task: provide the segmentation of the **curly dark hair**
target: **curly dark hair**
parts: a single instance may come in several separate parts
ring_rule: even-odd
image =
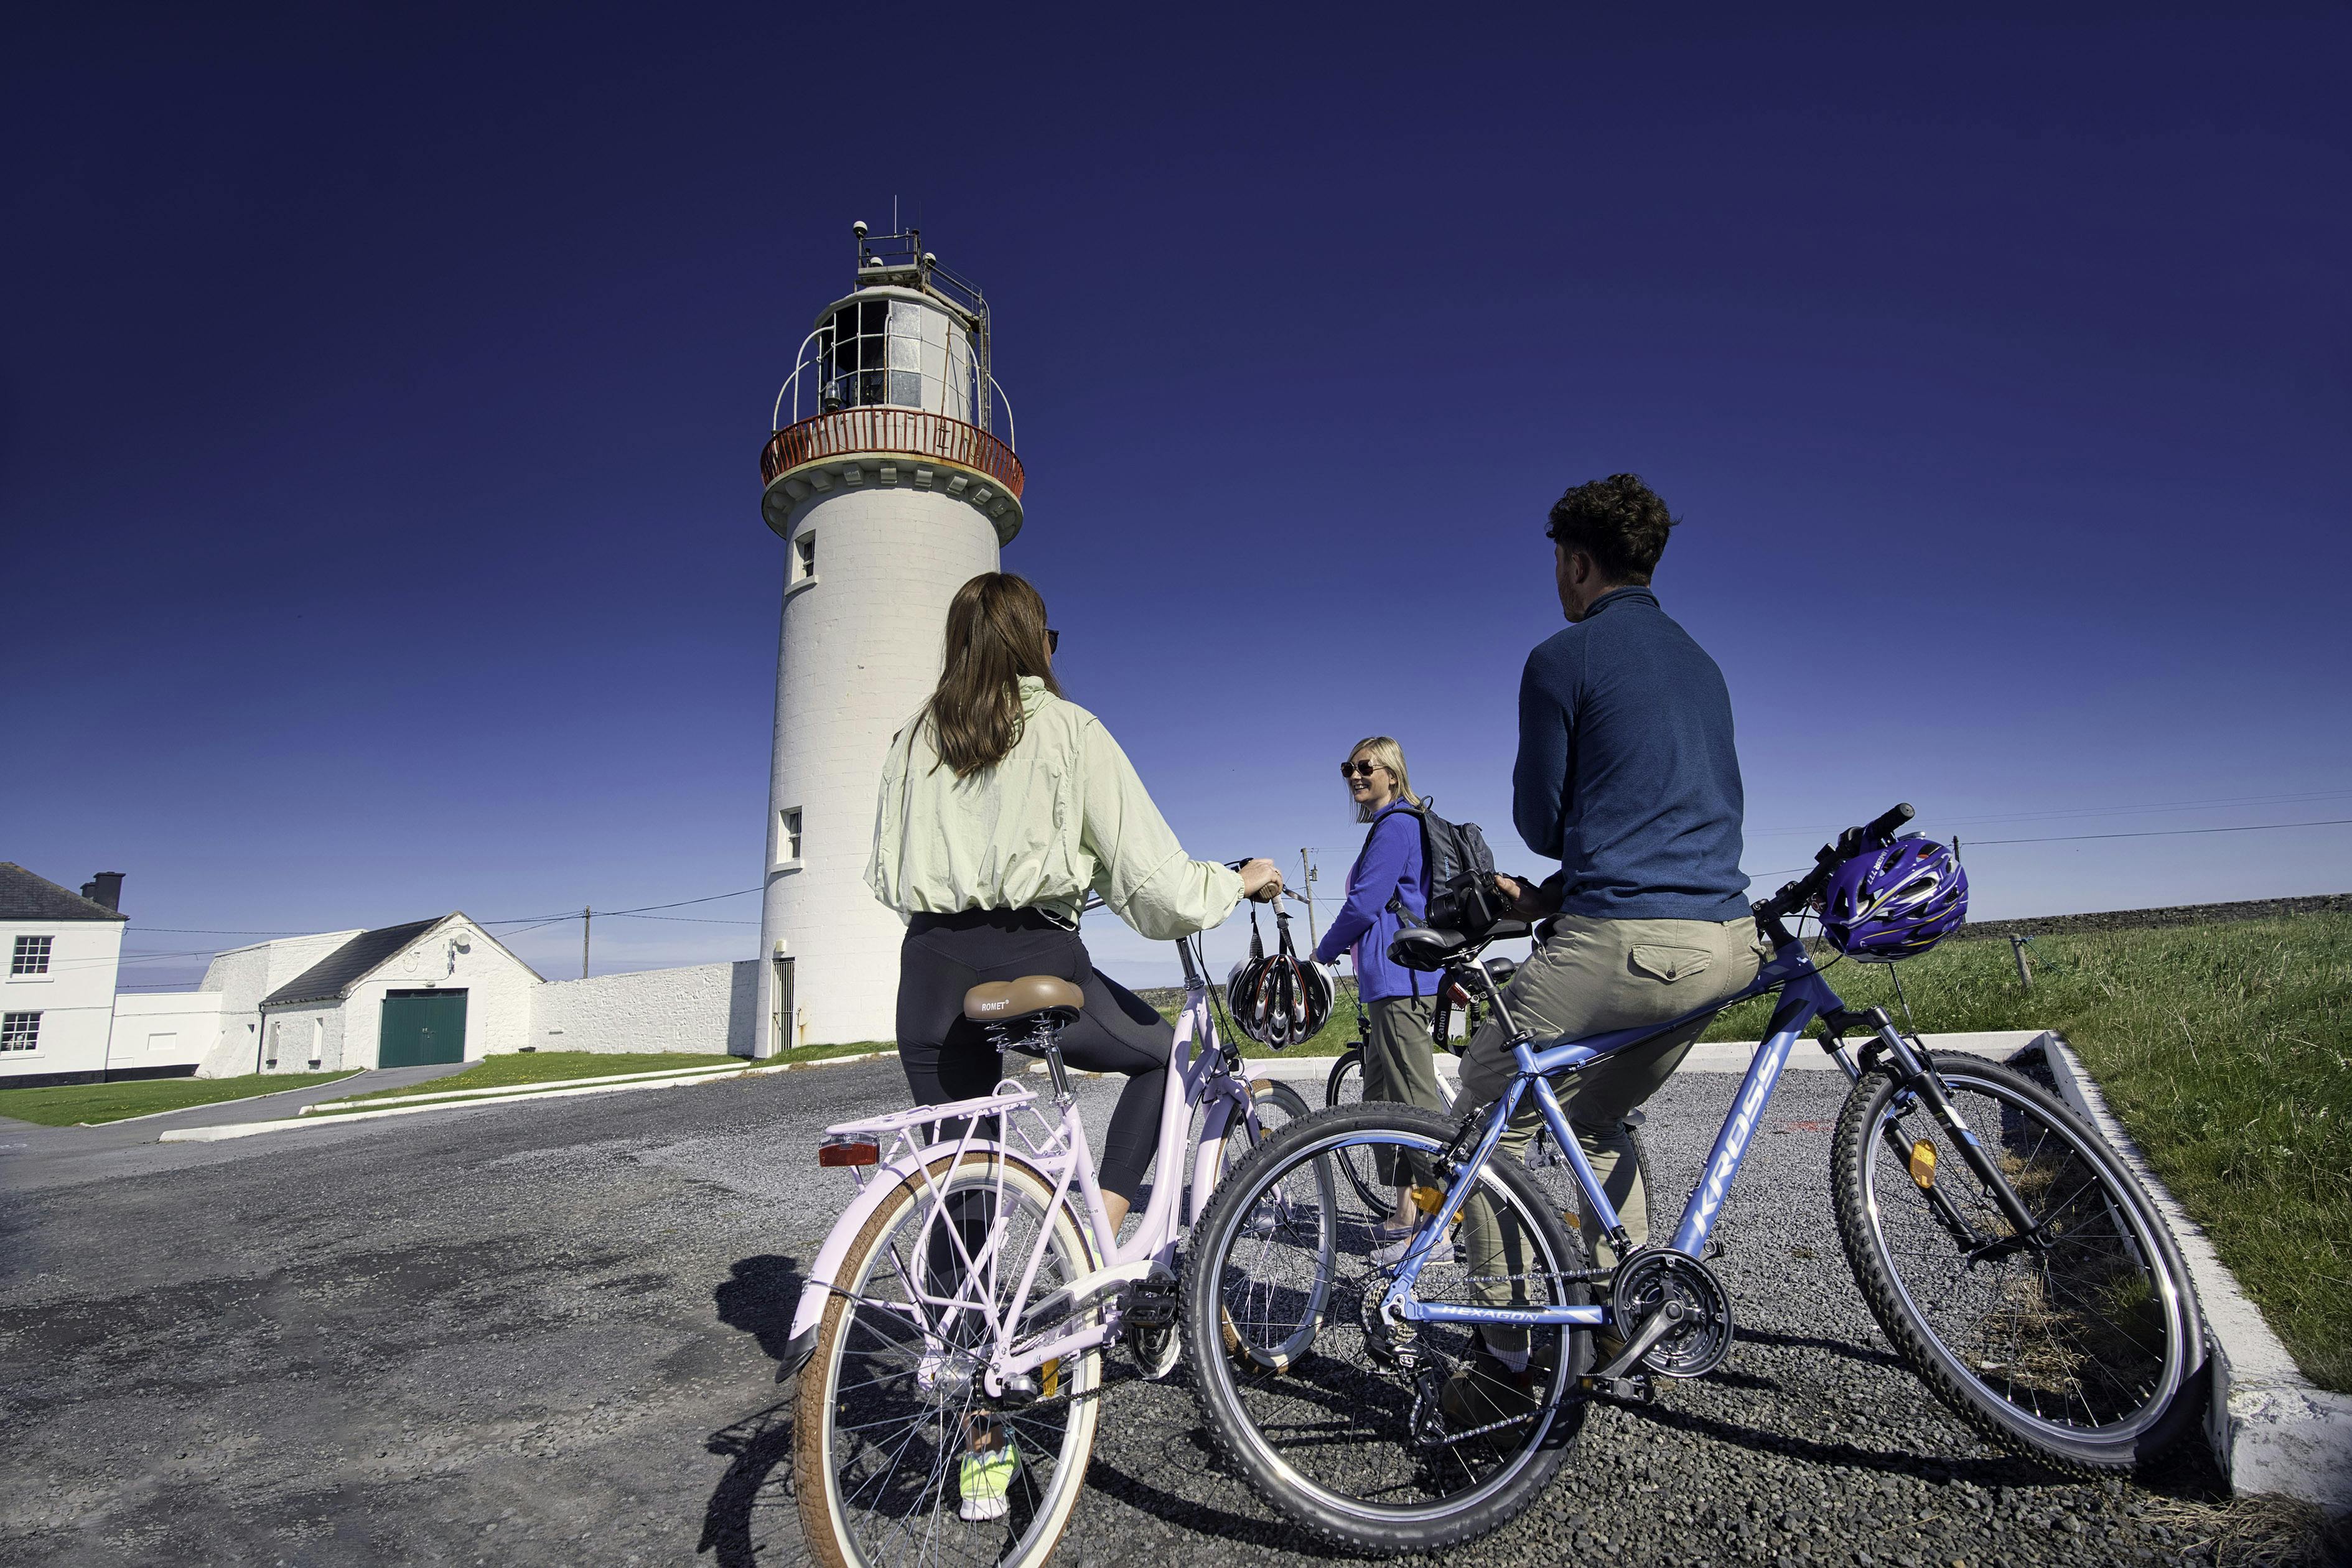
[[[1636,474],[1622,473],[1570,489],[1550,510],[1548,534],[1557,543],[1587,552],[1612,580],[1646,585],[1678,520],[1671,516],[1664,502]]]

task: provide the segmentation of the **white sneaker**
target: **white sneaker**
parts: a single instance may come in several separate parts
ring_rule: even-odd
[[[1373,1262],[1381,1268],[1394,1268],[1402,1264],[1407,1252],[1415,1242],[1416,1233],[1374,1249],[1370,1256]],[[1423,1262],[1428,1265],[1449,1264],[1455,1260],[1458,1248],[1451,1237],[1433,1243]]]

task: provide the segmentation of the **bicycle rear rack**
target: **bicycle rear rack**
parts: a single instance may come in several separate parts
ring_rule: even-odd
[[[1057,1160],[1069,1152],[1066,1123],[1047,1115],[1035,1091],[1009,1079],[1000,1081],[995,1093],[937,1105],[919,1107],[831,1126],[824,1131],[826,1140],[870,1138],[882,1144],[882,1163],[888,1164],[917,1158],[923,1151],[947,1141],[941,1124],[961,1119],[967,1122],[955,1148],[958,1157],[972,1142],[977,1121],[989,1116],[1000,1119],[999,1142],[1040,1162]],[[856,1172],[861,1189],[865,1179],[863,1169]]]

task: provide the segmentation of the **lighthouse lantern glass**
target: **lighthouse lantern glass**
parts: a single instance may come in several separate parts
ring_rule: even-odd
[[[903,299],[866,299],[847,302],[832,313],[820,344],[826,407],[890,405],[922,409],[968,422],[974,422],[977,388],[968,335],[961,324],[941,310]]]

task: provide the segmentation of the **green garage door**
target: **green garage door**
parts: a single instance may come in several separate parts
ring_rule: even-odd
[[[384,1068],[464,1061],[467,992],[461,990],[388,991],[383,1003],[378,1067]]]

